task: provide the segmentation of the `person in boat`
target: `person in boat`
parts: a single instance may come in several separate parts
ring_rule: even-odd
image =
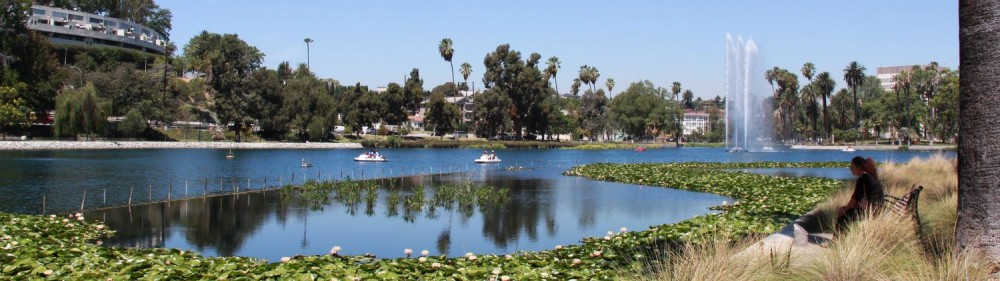
[[[484,150],[482,153],[481,157],[479,158],[484,158],[484,159],[488,157],[488,155],[489,155],[487,150]]]
[[[838,233],[846,229],[847,225],[856,220],[862,219],[867,215],[877,211],[881,208],[885,196],[883,187],[878,178],[877,168],[873,159],[856,156],[851,160],[850,169],[852,174],[858,176],[852,196],[846,205],[839,208],[836,223],[836,229]]]
[[[489,159],[492,160],[496,159],[495,150],[491,150],[489,155]]]

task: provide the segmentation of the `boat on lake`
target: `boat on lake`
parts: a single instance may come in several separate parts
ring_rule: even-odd
[[[304,159],[302,159],[301,163],[301,167],[306,168],[314,167],[312,166],[314,165],[310,162]]]
[[[235,157],[235,156],[231,149],[230,149],[226,156],[224,157],[227,159],[234,159]]]
[[[376,154],[375,155],[369,154],[365,153],[367,154],[362,154],[357,157],[354,158],[354,161],[363,162],[383,162],[387,161],[387,159],[384,155]]]
[[[844,152],[854,152],[856,151],[853,147],[849,146],[848,147],[841,150]]]
[[[481,163],[485,164],[490,163],[500,163],[501,159],[495,156],[495,154],[483,154],[478,158],[473,161],[476,163]]]

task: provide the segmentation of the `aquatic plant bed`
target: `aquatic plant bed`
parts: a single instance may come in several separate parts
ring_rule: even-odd
[[[835,190],[843,185],[842,181],[822,178],[779,177],[727,170],[728,169],[768,168],[824,168],[847,167],[847,162],[776,162],[720,163],[687,162],[683,163],[641,164],[610,164],[602,163],[576,166],[564,174],[582,176],[598,180],[657,186],[713,193],[733,197],[740,201],[715,207],[720,213],[696,217],[676,224],[653,226],[649,230],[635,233],[635,238],[622,243],[617,243],[617,247],[643,247],[680,240],[698,243],[704,238],[712,239],[712,235],[721,234],[736,239],[752,235],[773,233],[789,222],[810,210],[825,199]]]
[[[738,198],[739,202],[717,206],[721,213],[697,217],[675,224],[654,226],[642,231],[617,230],[599,238],[584,238],[580,245],[559,246],[547,251],[517,253],[510,255],[480,255],[470,253],[463,257],[427,256],[421,253],[412,253],[413,258],[383,259],[367,256],[341,256],[339,247],[333,247],[330,254],[319,256],[292,256],[276,261],[236,257],[205,257],[193,252],[170,249],[131,249],[102,247],[100,241],[114,234],[106,227],[77,215],[41,216],[0,213],[0,279],[92,280],[97,279],[158,279],[181,280],[214,279],[252,280],[261,279],[316,280],[426,279],[463,280],[503,279],[522,280],[615,279],[654,253],[651,248],[681,242],[698,242],[705,234],[722,233],[736,237],[753,234],[769,233],[810,209],[843,183],[835,180],[812,178],[783,178],[722,170],[745,168],[780,168],[847,167],[843,162],[799,163],[760,162],[756,163],[585,164],[565,173],[597,179],[709,192]],[[309,200],[331,200],[322,195],[328,190],[336,190],[333,200],[366,201],[369,187],[364,185],[329,185],[315,183],[299,188],[287,188],[286,192],[295,193]],[[497,200],[493,196],[504,193],[481,192],[463,199],[458,197],[441,201]],[[416,204],[435,205],[433,197],[422,200],[410,200]],[[442,189],[442,194],[452,194],[451,189]]]

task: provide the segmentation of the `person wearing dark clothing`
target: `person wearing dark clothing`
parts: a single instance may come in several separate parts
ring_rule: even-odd
[[[858,176],[853,193],[849,201],[846,205],[839,208],[836,224],[837,233],[845,230],[848,224],[862,218],[870,213],[877,212],[881,207],[885,197],[884,190],[878,178],[878,175],[874,160],[871,157],[866,159],[859,156],[852,159],[850,167],[852,174]]]

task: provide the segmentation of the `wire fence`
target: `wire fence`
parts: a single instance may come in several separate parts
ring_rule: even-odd
[[[581,162],[567,163],[548,161],[531,161],[521,163],[515,162],[507,164],[476,164],[420,167],[414,166],[395,169],[377,169],[327,170],[311,168],[276,176],[248,177],[217,177],[186,180],[170,180],[163,182],[114,187],[70,189],[41,194],[41,201],[35,204],[37,212],[43,214],[61,213],[150,204],[170,201],[194,199],[203,197],[220,196],[271,191],[280,189],[288,185],[299,185],[311,181],[338,181],[383,180],[401,177],[424,176],[436,176],[450,174],[456,174],[469,178],[484,178],[498,171],[547,168],[566,168],[582,164]]]

